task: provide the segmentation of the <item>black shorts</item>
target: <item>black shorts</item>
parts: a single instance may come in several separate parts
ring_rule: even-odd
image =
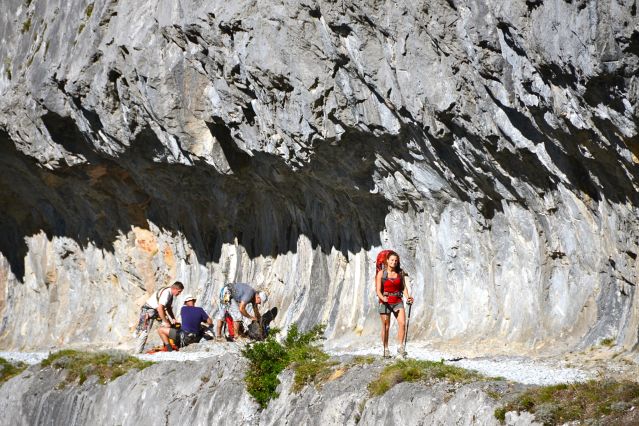
[[[174,341],[176,345],[179,345],[179,339],[180,333],[179,335],[178,329],[174,328],[170,328],[168,337]]]

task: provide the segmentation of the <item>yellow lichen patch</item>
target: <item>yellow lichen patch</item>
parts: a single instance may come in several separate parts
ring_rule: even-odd
[[[135,243],[136,247],[149,254],[153,255],[158,252],[158,247],[156,238],[151,231],[135,227],[134,226],[133,230],[135,237]]]
[[[341,377],[345,374],[347,370],[344,368],[338,368],[328,377],[327,381],[329,381],[329,382],[337,379]]]
[[[164,256],[164,260],[167,268],[174,272],[176,264],[174,254],[172,250],[169,246],[166,246],[163,252]]]

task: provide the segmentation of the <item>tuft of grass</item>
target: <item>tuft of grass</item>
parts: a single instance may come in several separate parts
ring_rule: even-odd
[[[27,368],[27,364],[20,362],[12,363],[3,358],[0,357],[0,383],[3,383],[13,377],[19,374]]]
[[[296,325],[292,325],[283,344],[276,341],[274,337],[278,330],[272,330],[265,341],[253,343],[245,348],[242,353],[250,362],[251,366],[245,376],[246,389],[255,399],[262,408],[266,408],[270,400],[278,396],[276,389],[280,382],[277,376],[291,364],[295,371],[293,390],[298,391],[308,384],[329,377],[331,372],[330,368],[336,363],[329,362],[329,356],[322,351],[317,345],[317,341],[322,337],[325,326],[319,324],[306,333],[300,333]]]
[[[85,14],[87,18],[90,18],[92,14],[94,7],[94,3],[90,3],[86,8],[85,10]]]
[[[27,20],[23,22],[22,28],[21,29],[21,33],[24,34],[24,33],[29,31],[31,27],[31,18],[27,18]]]
[[[100,383],[103,384],[125,374],[132,369],[141,370],[153,364],[153,362],[143,361],[137,358],[133,357],[122,351],[115,350],[98,352],[83,352],[72,350],[63,350],[52,354],[40,364],[44,367],[50,366],[57,369],[62,369],[67,370],[66,383],[71,383],[78,380],[81,385],[88,377],[93,375],[98,376]]]
[[[423,380],[443,380],[455,383],[466,383],[474,381],[486,380],[487,378],[473,371],[454,366],[448,365],[442,361],[438,362],[409,359],[410,360],[401,360],[385,367],[378,378],[368,385],[369,393],[373,396],[378,396],[382,395],[397,384],[404,382],[411,382]]]
[[[367,365],[371,364],[375,361],[375,357],[371,356],[355,356],[351,362],[350,364],[355,365]]]
[[[608,347],[610,347],[614,345],[615,341],[613,338],[606,338],[602,340],[601,339],[600,345]]]
[[[619,382],[608,380],[592,380],[584,383],[566,384],[532,388],[522,393],[514,400],[504,406],[497,409],[494,414],[497,419],[503,422],[507,411],[527,411],[533,413],[538,421],[546,425],[561,424],[574,421],[583,422],[588,419],[594,419],[618,414],[621,408],[639,405],[639,383],[624,381]]]
[[[77,32],[78,34],[82,33],[83,29],[84,31],[85,25],[84,23],[81,23],[78,28]]]

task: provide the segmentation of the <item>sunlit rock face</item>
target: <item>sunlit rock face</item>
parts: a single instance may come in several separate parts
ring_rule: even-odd
[[[384,364],[351,366],[340,370],[342,375],[333,374],[327,383],[305,386],[301,391],[293,390],[293,371],[287,370],[281,374],[277,397],[263,411],[247,392],[243,380],[247,361],[237,353],[233,356],[207,358],[194,362],[161,362],[138,372],[134,370],[104,385],[91,375],[83,385],[64,383],[65,371],[33,366],[25,373],[0,386],[0,407],[6,424],[67,424],[88,425],[100,420],[100,424],[137,425],[265,425],[297,424],[312,425],[446,424],[499,426],[494,412],[501,404],[488,394],[483,384],[400,383],[381,396],[375,398],[368,393],[367,385],[378,378]],[[513,412],[507,415],[507,425],[540,425],[529,421],[508,421],[517,414]],[[521,415],[532,417],[528,412]]]
[[[410,338],[469,349],[519,353],[580,348],[609,337],[630,351],[638,342],[639,319],[636,286],[638,245],[637,122],[639,31],[635,1],[435,1],[423,2],[281,1],[146,1],[10,0],[0,13],[0,253],[0,342],[4,347],[28,349],[72,345],[126,345],[139,307],[154,290],[179,278],[206,308],[224,281],[244,281],[269,290],[272,304],[282,308],[277,325],[327,323],[327,337],[338,346],[376,341],[379,328],[373,285],[373,260],[380,248],[396,248],[409,275],[416,302],[412,310]]]

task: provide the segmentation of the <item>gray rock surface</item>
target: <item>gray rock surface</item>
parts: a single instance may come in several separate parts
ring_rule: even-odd
[[[366,388],[368,383],[376,378],[383,367],[382,363],[354,366],[320,386],[308,386],[298,393],[291,392],[293,373],[288,370],[280,375],[282,384],[278,387],[279,396],[262,412],[246,392],[242,379],[246,366],[242,358],[227,356],[180,363],[162,362],[151,366],[140,372],[131,372],[102,386],[90,378],[83,384],[60,385],[64,378],[64,372],[34,365],[22,374],[0,386],[0,406],[4,424],[23,425],[59,425],[112,424],[127,425],[188,424],[269,425],[292,424],[319,425],[378,425],[383,424],[430,425],[499,425],[493,414],[499,403],[486,395],[477,383],[466,385],[407,383],[397,385],[380,397],[371,397]],[[515,425],[532,425],[533,417],[512,416]]]
[[[525,353],[583,348],[608,337],[626,351],[637,347],[639,320],[636,286],[638,242],[637,123],[639,24],[634,0],[574,1],[503,1],[441,0],[426,2],[243,1],[7,0],[0,14],[0,341],[4,348],[38,349],[63,345],[126,345],[141,302],[159,286],[180,278],[206,308],[224,281],[248,281],[269,290],[272,304],[282,308],[277,325],[328,323],[327,337],[355,344],[376,341],[379,328],[373,291],[373,260],[379,248],[396,247],[409,274],[416,299],[411,321],[411,338],[479,351]]]

